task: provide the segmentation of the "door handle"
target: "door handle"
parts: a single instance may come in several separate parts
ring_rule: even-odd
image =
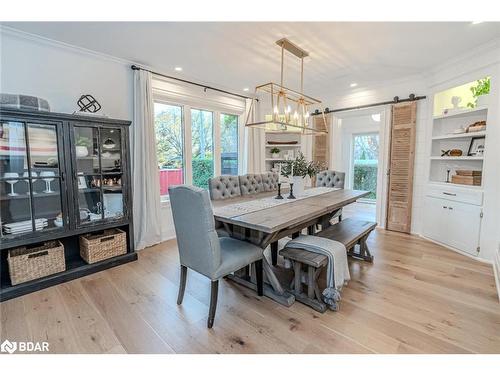
[[[453,207],[448,207],[449,210],[453,210]]]
[[[456,196],[456,193],[453,193],[443,192],[444,195],[452,196]]]
[[[448,207],[447,206],[443,206],[443,209],[447,209]]]

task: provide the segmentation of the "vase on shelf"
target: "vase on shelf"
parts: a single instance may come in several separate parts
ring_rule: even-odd
[[[279,153],[272,153],[271,155],[272,159],[279,159],[280,155]]]

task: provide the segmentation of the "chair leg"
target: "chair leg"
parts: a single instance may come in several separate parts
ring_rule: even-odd
[[[187,267],[182,265],[181,266],[181,271],[179,287],[177,303],[178,305],[182,304],[185,290],[187,275]]]
[[[257,285],[257,290],[258,296],[263,296],[263,261],[262,259],[255,262],[256,279]]]
[[[208,320],[207,325],[208,328],[212,328],[214,321],[216,310],[218,294],[218,280],[214,280],[216,281],[211,281],[211,296],[210,303]]]
[[[275,266],[277,265],[278,247],[278,241],[271,243],[271,253],[272,265]]]

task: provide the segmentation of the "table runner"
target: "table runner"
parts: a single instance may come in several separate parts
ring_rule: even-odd
[[[221,207],[216,208],[216,215],[228,217],[233,217],[258,211],[289,203],[296,202],[296,201],[323,194],[338,190],[341,188],[315,187],[304,191],[301,195],[296,197],[296,199],[288,199],[287,197],[288,193],[283,194],[284,199],[275,199],[275,196],[262,198],[248,201],[231,204]]]

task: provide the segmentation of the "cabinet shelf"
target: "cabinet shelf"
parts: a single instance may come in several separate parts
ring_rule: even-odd
[[[467,108],[459,111],[454,112],[450,114],[434,116],[434,120],[438,120],[452,118],[463,117],[477,114],[478,112],[487,111],[488,107],[478,107],[471,109]]]
[[[482,156],[456,156],[458,157],[448,156],[444,157],[438,156],[431,156],[430,159],[433,160],[444,160],[448,161],[452,160],[459,161],[480,161],[484,160],[484,157]]]
[[[31,195],[24,194],[20,194],[16,196],[8,196],[10,195],[1,196],[0,199],[1,201],[6,200],[25,199],[29,199]],[[59,192],[56,192],[52,193],[37,193],[33,195],[33,199],[49,197],[60,197],[60,193]]]
[[[287,144],[266,144],[265,146],[266,148],[270,148],[291,147],[301,147],[301,145],[300,143],[296,144],[289,143]]]
[[[486,131],[481,131],[479,132],[466,133],[456,134],[451,134],[436,136],[432,137],[432,140],[444,140],[453,139],[470,138],[477,137],[486,136]]]

